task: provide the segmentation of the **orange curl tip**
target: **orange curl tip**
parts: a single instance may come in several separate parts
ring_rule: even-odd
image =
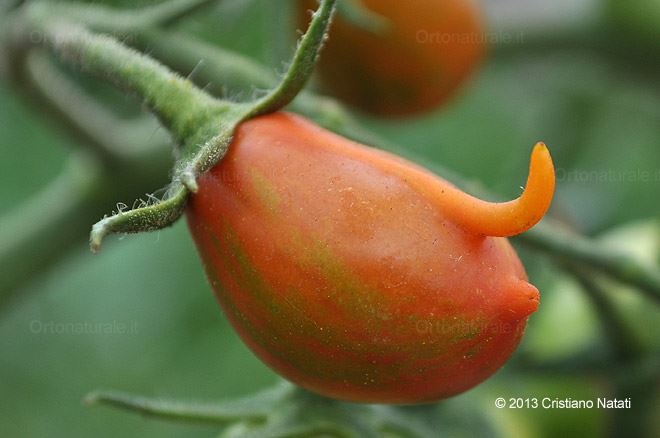
[[[554,194],[555,186],[555,174],[553,162],[547,146],[542,142],[538,142],[534,147],[531,154],[528,179],[523,193],[515,200],[500,203],[484,201],[458,190],[445,197],[445,201],[449,204],[447,210],[455,223],[467,231],[484,236],[507,237],[520,234],[528,230],[541,220],[549,208]]]

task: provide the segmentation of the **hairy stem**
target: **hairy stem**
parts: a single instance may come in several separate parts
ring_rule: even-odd
[[[320,7],[314,12],[310,26],[300,42],[293,59],[285,75],[274,89],[258,101],[250,113],[250,117],[271,112],[284,107],[294,100],[308,81],[312,74],[323,43],[327,36],[327,32],[336,6],[336,0],[329,0],[321,3]]]
[[[172,68],[184,74],[196,71],[192,80],[215,96],[222,97],[226,95],[247,94],[253,93],[257,90],[272,88],[277,81],[277,76],[267,68],[252,59],[183,34],[155,29],[135,30],[127,42],[142,50],[148,50],[156,57]],[[323,126],[354,140],[369,144],[377,145],[386,149],[403,151],[406,149],[387,143],[383,138],[363,127],[343,105],[334,99],[303,90],[294,100],[290,107],[295,111],[304,114]]]
[[[189,81],[174,73],[152,59],[126,47],[110,37],[91,33],[81,27],[77,27],[69,23],[58,22],[45,24],[43,28],[47,34],[46,41],[63,59],[113,83],[118,87],[139,96],[180,144],[198,141],[200,128],[205,126],[216,117],[220,106],[217,101],[196,87]]]
[[[122,119],[85,92],[58,69],[45,53],[35,50],[27,56],[27,71],[33,96],[41,105],[45,104],[57,118],[61,122],[71,130],[73,135],[83,142],[95,148],[97,154],[107,162],[113,163],[129,160],[136,156],[150,153],[159,148],[163,150],[170,140],[164,131],[159,128],[156,121],[146,117],[138,119]],[[147,142],[136,144],[127,141],[127,139],[149,138]],[[122,135],[114,135],[115,131]]]
[[[185,403],[157,398],[149,398],[116,391],[98,391],[85,396],[85,403],[89,405],[104,405],[172,421],[207,422],[218,424],[226,424],[241,421],[259,424],[265,422],[274,405],[279,402],[294,390],[293,386],[287,383],[282,384],[270,389],[245,398],[233,400],[223,403]]]
[[[101,246],[102,241],[109,233],[131,233],[153,231],[162,229],[173,224],[183,213],[189,192],[181,183],[173,183],[168,189],[164,198],[150,205],[140,206],[125,212],[121,211],[95,223],[90,234],[90,247],[93,252],[98,252]]]

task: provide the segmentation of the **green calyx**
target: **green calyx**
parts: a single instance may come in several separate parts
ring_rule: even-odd
[[[133,233],[162,229],[172,224],[183,214],[189,194],[197,191],[197,178],[217,164],[225,155],[238,125],[247,119],[279,110],[293,101],[303,88],[311,75],[328,30],[337,0],[321,0],[307,31],[300,41],[287,71],[276,86],[262,97],[248,102],[234,102],[214,97],[153,59],[123,44],[110,35],[94,33],[98,31],[121,35],[141,28],[164,26],[189,13],[213,2],[208,0],[171,0],[162,4],[130,13],[92,5],[42,2],[31,3],[21,10],[20,17],[26,21],[31,32],[23,40],[48,47],[63,61],[109,81],[119,88],[137,96],[158,119],[176,142],[177,152],[171,181],[161,199],[150,197],[151,201],[132,210],[115,212],[94,225],[90,237],[90,248],[95,252],[99,250],[104,236],[113,233]]]

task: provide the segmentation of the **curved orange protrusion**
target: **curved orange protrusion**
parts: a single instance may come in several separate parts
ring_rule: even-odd
[[[479,235],[505,237],[520,234],[535,225],[546,213],[551,203],[555,187],[555,175],[553,163],[548,149],[544,143],[539,142],[535,146],[531,155],[529,174],[526,186],[520,197],[511,201],[499,203],[484,201],[474,197],[452,186],[442,187],[439,194],[436,190],[435,201],[442,205],[445,213],[455,223],[466,230]]]

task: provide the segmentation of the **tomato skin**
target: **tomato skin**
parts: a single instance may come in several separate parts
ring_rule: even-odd
[[[262,361],[290,381],[325,396],[350,401],[384,403],[425,403],[448,397],[475,386],[499,369],[518,345],[528,317],[538,306],[538,291],[528,283],[522,264],[506,239],[473,234],[451,222],[430,196],[415,183],[430,177],[426,171],[393,155],[357,144],[322,129],[298,116],[279,112],[241,123],[225,158],[199,180],[199,190],[191,199],[187,212],[189,226],[213,288],[224,312],[242,339]],[[449,184],[433,175],[434,188],[443,191]]]
[[[447,101],[460,87],[480,63],[485,54],[484,28],[478,6],[473,0],[362,0],[364,6],[387,19],[389,23],[387,30],[380,34],[361,28],[338,15],[333,23],[328,41],[323,51],[318,64],[319,77],[324,90],[357,108],[374,115],[390,117],[408,116],[430,110]],[[309,10],[314,10],[315,0],[300,1],[299,14],[299,27],[303,29],[310,19]]]

